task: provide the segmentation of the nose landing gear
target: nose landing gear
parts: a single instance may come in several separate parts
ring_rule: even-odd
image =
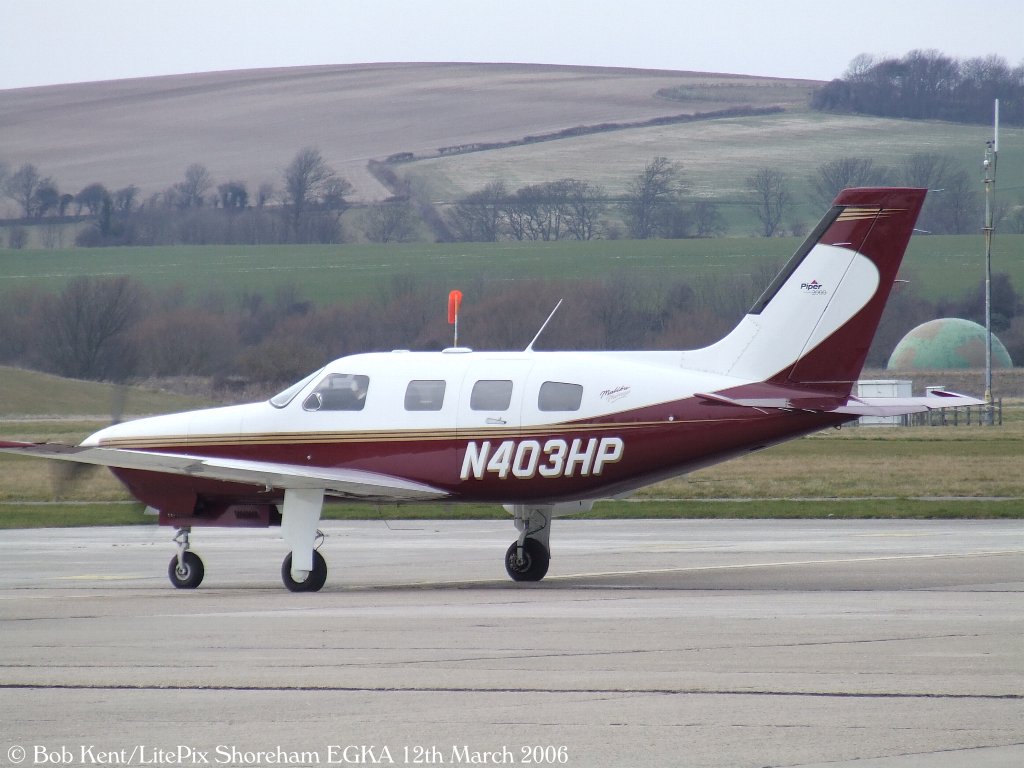
[[[201,558],[189,549],[189,540],[190,528],[179,528],[173,540],[178,546],[178,552],[170,561],[168,568],[168,575],[171,582],[177,589],[194,589],[200,585],[204,576],[204,566]]]
[[[505,565],[508,575],[515,581],[540,581],[547,573],[550,561],[549,537],[553,506],[536,506],[514,505],[505,508],[513,514],[516,527],[520,532],[518,539],[510,545],[505,555]]]
[[[536,539],[527,538],[521,543],[517,541],[512,543],[506,552],[505,565],[508,574],[514,581],[539,581],[546,575],[550,561],[550,554],[546,546]]]

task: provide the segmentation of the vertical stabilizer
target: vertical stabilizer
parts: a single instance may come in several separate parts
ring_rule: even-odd
[[[847,395],[861,371],[926,194],[925,189],[861,188],[843,190],[822,220],[737,327],[721,341],[705,349],[684,354],[684,364],[739,378]]]

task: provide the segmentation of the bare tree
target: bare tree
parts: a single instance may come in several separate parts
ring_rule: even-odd
[[[29,239],[28,228],[21,226],[16,226],[9,229],[8,234],[8,247],[13,250],[18,250],[23,249],[28,245]]]
[[[84,207],[89,214],[94,216],[99,214],[104,198],[109,194],[104,185],[98,182],[94,182],[82,188],[75,197],[75,201],[79,215]]]
[[[70,377],[103,380],[122,380],[131,374],[137,356],[128,335],[142,311],[142,288],[128,276],[109,279],[82,277],[76,279],[52,302],[47,312],[46,332],[49,337],[47,351],[52,365],[57,372]]]
[[[872,54],[864,53],[860,53],[852,59],[848,67],[843,76],[844,80],[856,80],[864,78],[865,76],[876,63],[876,59]]]
[[[213,185],[212,177],[206,167],[198,163],[194,163],[185,170],[185,179],[174,186],[175,204],[180,208],[195,208],[202,207],[207,192]]]
[[[483,242],[496,242],[501,234],[501,227],[509,196],[504,182],[499,180],[488,183],[485,187],[464,197],[447,213],[446,221],[455,238],[460,241]]]
[[[64,217],[67,213],[70,206],[74,201],[74,196],[69,193],[63,193],[60,197],[58,208],[58,212],[59,216]]]
[[[407,242],[416,238],[416,219],[412,205],[406,201],[397,202],[381,203],[369,207],[363,215],[363,228],[366,238],[372,242],[384,243],[393,242]]]
[[[695,203],[692,208],[692,219],[695,237],[703,238],[715,237],[724,233],[726,228],[723,218],[716,204],[707,200]]]
[[[849,187],[876,186],[888,183],[890,175],[888,170],[876,166],[871,159],[851,157],[847,157],[823,163],[809,179],[812,191],[812,202],[817,206],[824,208],[830,206],[838,193],[842,190]]]
[[[39,215],[38,210],[38,192],[41,186],[54,184],[51,179],[41,177],[36,166],[30,163],[26,163],[13,173],[9,175],[4,184],[4,191],[5,195],[16,202],[21,208],[25,218],[33,218]]]
[[[948,234],[964,234],[978,231],[981,226],[981,219],[978,186],[965,170],[961,169],[952,173],[946,178],[942,191],[935,194],[933,201],[933,231]]]
[[[929,190],[917,224],[921,229],[932,232],[944,231],[946,227],[943,196],[947,185],[958,170],[962,170],[957,162],[950,156],[937,153],[917,153],[904,160],[899,170],[901,181],[909,186],[924,188]]]
[[[131,184],[127,186],[117,190],[112,195],[113,208],[120,213],[131,213],[136,206],[136,200],[140,189],[135,184]]]
[[[599,186],[576,179],[565,179],[567,212],[565,219],[565,225],[568,232],[572,237],[578,240],[591,240],[599,233],[600,219],[606,206],[604,190]]]
[[[51,212],[57,212],[60,206],[61,196],[60,192],[55,182],[50,178],[44,178],[39,184],[33,196],[33,214],[37,217],[41,217],[46,215]]]
[[[328,183],[320,199],[320,204],[323,209],[328,211],[341,212],[347,209],[349,205],[346,198],[352,191],[352,185],[345,179],[337,176]]]
[[[754,211],[761,223],[761,234],[765,237],[771,237],[776,234],[783,219],[789,212],[794,204],[786,176],[781,170],[770,168],[761,168],[745,180],[751,190]]]
[[[910,186],[931,189],[941,187],[949,173],[955,169],[956,163],[951,156],[936,153],[916,153],[905,159],[900,168],[900,174],[902,181]]]
[[[293,231],[297,233],[303,214],[320,200],[337,178],[336,172],[325,160],[317,148],[308,147],[299,151],[284,171],[285,195],[285,202],[289,206],[290,220]]]
[[[259,185],[256,197],[256,208],[262,208],[273,199],[275,192],[273,184],[269,182],[264,182]]]
[[[980,226],[980,207],[977,188],[961,165],[952,156],[935,153],[917,153],[908,158],[899,169],[902,182],[912,186],[929,189],[917,226],[929,232],[956,234],[976,231]]]
[[[540,240],[547,241],[569,238],[587,241],[595,236],[599,217],[604,208],[603,193],[601,189],[578,179],[566,178],[555,181],[531,185],[521,188],[507,200],[504,215],[511,236],[519,240]]]
[[[504,214],[512,236],[519,240],[537,240],[548,241],[560,239],[564,228],[564,221],[568,213],[568,187],[564,180],[531,185],[521,188],[508,200]]]
[[[627,227],[631,237],[641,239],[663,236],[665,226],[674,220],[668,211],[678,207],[679,199],[686,188],[681,171],[677,165],[661,155],[646,164],[642,172],[628,184],[624,206]]]

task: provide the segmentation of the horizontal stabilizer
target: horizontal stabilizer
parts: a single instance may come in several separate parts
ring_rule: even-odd
[[[849,398],[847,404],[834,410],[835,412],[861,416],[896,416],[955,407],[983,405],[985,401],[974,397],[944,391],[933,393],[925,397],[897,398],[875,397]]]
[[[816,396],[812,393],[802,393],[798,396],[787,396],[782,393],[776,397],[732,397],[717,393],[697,393],[695,397],[714,404],[751,408],[765,412],[776,410],[847,414],[854,416],[896,416],[954,407],[983,405],[984,401],[973,397],[945,391],[936,391],[925,397],[897,398],[875,397],[834,397],[827,394]]]

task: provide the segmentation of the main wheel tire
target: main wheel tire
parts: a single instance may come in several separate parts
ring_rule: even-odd
[[[200,585],[204,576],[204,564],[197,554],[187,550],[182,557],[182,562],[180,566],[177,555],[171,558],[168,569],[168,575],[171,582],[177,589],[194,589]]]
[[[511,578],[516,581],[540,581],[547,573],[550,561],[550,554],[547,548],[539,541],[528,537],[523,544],[523,559],[522,563],[517,562],[518,542],[513,542],[506,552],[505,561],[506,570]]]
[[[320,552],[313,550],[313,569],[305,580],[300,582],[295,580],[291,575],[292,553],[288,554],[282,563],[282,580],[288,590],[294,592],[318,592],[324,586],[327,576],[327,565]]]

